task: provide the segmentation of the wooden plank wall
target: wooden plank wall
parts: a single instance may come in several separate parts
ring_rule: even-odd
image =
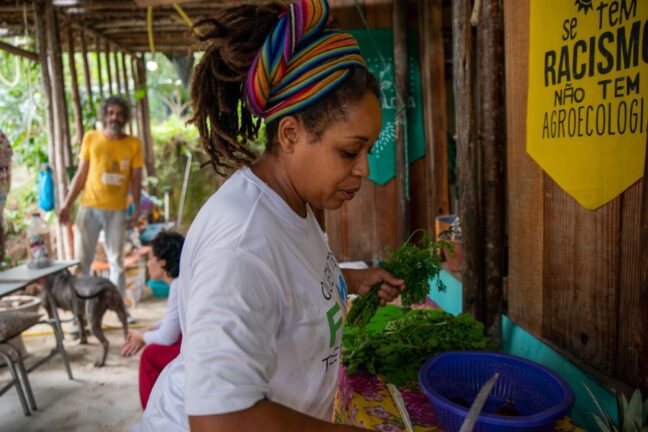
[[[641,181],[612,201],[596,211],[585,210],[534,163],[526,152],[526,105],[527,101],[529,0],[505,0],[506,90],[508,142],[507,165],[509,251],[508,312],[511,319],[536,335],[564,350],[579,362],[634,386],[638,384],[638,367],[639,297],[641,285],[641,248],[640,241]]]
[[[331,248],[339,261],[356,260],[372,261],[385,258],[387,246],[396,246],[398,241],[397,223],[396,185],[394,179],[383,186],[379,186],[365,179],[360,191],[352,201],[345,203],[340,210],[325,212],[325,226]],[[445,158],[446,136],[445,113],[433,112],[428,108],[424,108],[424,117],[429,118],[440,118],[445,123],[436,128],[426,127],[426,157],[410,165],[411,223],[412,230],[419,228],[432,228],[434,223],[433,216],[438,208],[448,209],[447,189],[447,179],[444,190],[437,192],[433,183],[435,178],[447,178],[447,170],[438,167],[448,164]],[[392,2],[381,0],[365,0],[360,2],[363,13],[370,28],[392,28]],[[329,0],[336,23],[340,28],[356,29],[365,27],[355,7],[349,6],[345,0]],[[430,92],[432,100],[428,97],[423,104],[428,107],[439,101],[443,101],[441,106],[445,109],[445,86],[442,72],[438,77],[440,83],[436,86],[425,83],[424,92]],[[435,70],[443,69],[443,60],[439,61],[438,56],[443,57],[443,42],[440,29],[433,35],[434,49],[429,62],[435,66]],[[425,12],[441,25],[441,0],[433,0]],[[409,2],[408,7],[408,26],[417,27],[418,2]],[[440,156],[434,167],[434,153],[443,153],[443,161]],[[419,44],[431,43],[420,37]]]
[[[505,0],[504,4],[507,125],[507,206],[509,245],[508,280],[508,313],[511,319],[536,335],[541,335],[543,322],[543,256],[542,252],[543,238],[543,182],[542,171],[526,152],[526,119],[528,72],[528,41],[529,1]]]

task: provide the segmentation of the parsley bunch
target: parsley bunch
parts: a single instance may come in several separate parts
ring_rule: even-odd
[[[399,313],[389,310],[389,306],[379,312],[365,330],[350,328],[344,332],[342,362],[348,366],[348,373],[353,374],[360,369],[382,377],[385,382],[397,385],[410,385],[417,382],[419,369],[427,359],[437,353],[447,351],[483,349],[489,347],[489,340],[485,337],[483,324],[477,321],[470,314],[462,314],[456,317],[440,310],[412,310]]]
[[[391,253],[387,260],[381,263],[381,267],[388,271],[397,278],[405,280],[406,288],[401,294],[402,305],[407,308],[412,304],[424,302],[429,290],[429,280],[438,276],[441,269],[441,259],[437,251],[444,249],[448,250],[451,246],[445,242],[435,242],[430,240],[429,234],[425,231],[418,245],[408,241]],[[380,303],[378,293],[381,283],[373,285],[369,293],[354,300],[352,307],[347,317],[347,324],[351,326],[364,327],[374,315]],[[437,277],[436,281],[439,290],[445,289],[443,284]]]

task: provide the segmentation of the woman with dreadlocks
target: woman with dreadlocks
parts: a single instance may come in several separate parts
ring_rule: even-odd
[[[293,4],[241,5],[219,11],[215,18],[200,23],[204,41],[210,44],[195,71],[192,84],[193,118],[214,169],[222,173],[242,165],[207,202],[193,221],[184,245],[178,281],[178,308],[183,339],[180,356],[167,366],[153,388],[141,425],[144,431],[350,431],[359,429],[329,423],[337,380],[347,292],[365,294],[378,282],[383,303],[397,297],[404,284],[381,268],[341,271],[326,243],[311,208],[335,210],[354,197],[368,173],[368,155],[381,130],[378,81],[368,71],[355,40],[345,32],[325,28],[328,18],[327,0],[299,0]],[[267,142],[264,155],[257,161],[245,143],[256,138],[261,120],[265,121]]]

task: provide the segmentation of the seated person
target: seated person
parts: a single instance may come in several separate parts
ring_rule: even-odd
[[[122,349],[122,355],[127,357],[135,355],[143,346],[148,345],[141,354],[139,380],[141,405],[145,408],[151,391],[157,378],[166,365],[174,359],[179,354],[181,343],[180,327],[178,314],[176,280],[179,273],[181,251],[184,241],[184,237],[178,233],[168,232],[161,232],[151,241],[152,251],[147,263],[150,278],[154,280],[163,280],[170,285],[169,296],[165,316],[157,325],[153,326],[147,331],[130,330]]]

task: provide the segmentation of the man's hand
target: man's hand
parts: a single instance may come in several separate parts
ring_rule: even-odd
[[[59,216],[59,221],[60,223],[65,225],[69,225],[70,221],[70,214],[71,210],[68,206],[64,206],[60,209]]]
[[[350,293],[355,293],[361,295],[366,295],[370,290],[373,285],[382,282],[379,290],[378,295],[381,300],[381,306],[393,300],[399,296],[401,291],[406,288],[404,281],[396,278],[384,269],[380,268],[370,268],[366,269],[343,269],[344,278],[348,285],[348,289]]]
[[[122,346],[121,355],[125,357],[129,357],[134,355],[145,345],[144,338],[144,333],[140,331],[136,330],[129,330],[126,340]]]
[[[141,213],[140,209],[137,207],[135,208],[130,220],[130,224],[132,228],[136,228],[138,225],[139,218]]]

